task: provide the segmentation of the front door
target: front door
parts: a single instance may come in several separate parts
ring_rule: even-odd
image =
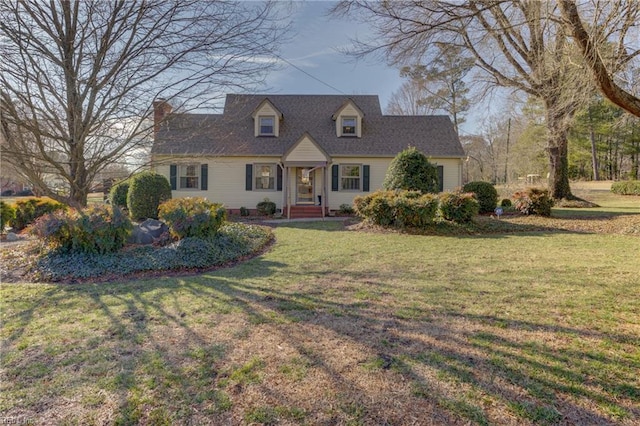
[[[314,172],[307,168],[297,168],[296,182],[297,192],[296,200],[297,204],[314,204],[314,197],[313,178]]]

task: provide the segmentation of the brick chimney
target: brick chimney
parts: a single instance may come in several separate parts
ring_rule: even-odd
[[[153,100],[154,120],[154,136],[156,135],[161,125],[163,120],[171,113],[172,109],[171,105],[163,98],[159,98],[154,101]]]

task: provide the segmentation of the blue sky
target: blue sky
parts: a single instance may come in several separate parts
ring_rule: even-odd
[[[271,73],[267,79],[268,92],[280,94],[371,94],[379,95],[382,108],[385,108],[392,93],[398,89],[402,82],[397,68],[390,67],[378,59],[373,57],[355,62],[339,50],[350,45],[352,38],[365,36],[369,29],[365,26],[326,16],[332,2],[315,2],[296,2],[294,12],[294,35],[292,40],[281,47],[281,56],[304,72],[283,62],[280,69]],[[325,85],[304,73],[307,72],[328,85]]]

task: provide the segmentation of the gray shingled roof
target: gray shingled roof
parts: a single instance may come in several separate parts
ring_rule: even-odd
[[[463,157],[464,152],[448,116],[390,116],[382,114],[377,95],[227,95],[223,114],[171,114],[157,133],[152,151],[156,155],[174,154],[179,155],[266,156],[281,156],[307,131],[330,156],[378,156],[391,157],[409,146],[414,146],[428,156],[439,157]],[[337,137],[332,116],[344,103],[347,99],[351,99],[364,113],[361,138]],[[279,137],[255,137],[252,112],[266,98],[283,113]]]

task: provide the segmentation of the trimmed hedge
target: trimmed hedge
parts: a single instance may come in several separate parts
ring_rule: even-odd
[[[502,199],[500,205],[503,207],[511,207],[513,204],[511,200],[512,199],[507,198],[503,198],[505,199]]]
[[[129,180],[125,180],[117,183],[112,186],[109,193],[109,200],[111,205],[117,206],[121,208],[127,208],[127,198],[129,187]]]
[[[410,147],[397,155],[391,162],[387,171],[383,184],[384,190],[405,190],[420,191],[424,193],[437,193],[439,190],[437,167],[430,163],[425,155],[419,151],[414,147]]]
[[[551,216],[551,209],[554,204],[554,200],[552,199],[548,190],[543,188],[537,188],[533,187],[514,193],[513,196],[515,209],[526,215]]]
[[[624,181],[614,182],[611,187],[611,192],[616,194],[623,195],[640,195],[640,180],[631,180],[629,181]]]
[[[3,232],[8,223],[14,219],[16,215],[16,209],[10,204],[0,200],[0,232]]]
[[[215,235],[220,227],[226,219],[226,209],[220,204],[212,203],[201,197],[185,198],[179,198],[166,201],[159,206],[159,218],[168,225],[171,235],[177,239],[181,239],[190,237],[203,238],[209,237]]]
[[[274,215],[276,211],[276,204],[268,199],[266,199],[263,201],[258,203],[256,207],[259,214],[263,215],[270,216]]]
[[[440,203],[439,208],[440,214],[444,219],[458,223],[467,223],[472,221],[473,217],[479,213],[480,204],[473,193],[451,192],[444,192],[439,195],[439,199]]]
[[[143,220],[149,218],[158,219],[158,208],[160,204],[172,198],[171,186],[168,180],[162,175],[150,171],[146,171],[133,176],[129,181],[129,188],[127,196],[127,206],[131,217],[135,220]]]
[[[15,217],[8,223],[17,231],[19,231],[31,224],[37,219],[42,216],[49,213],[60,210],[65,211],[67,210],[67,206],[47,197],[41,197],[39,198],[34,197],[17,200],[14,205],[15,209]]]
[[[491,183],[482,181],[475,181],[465,184],[462,189],[464,193],[474,193],[479,202],[479,213],[493,213],[497,205],[498,197],[498,193],[494,186]]]
[[[80,211],[59,211],[43,216],[36,221],[31,228],[31,232],[63,252],[76,253],[96,253],[101,254],[115,252],[124,246],[132,229],[132,224],[127,215],[117,206],[94,205]]]
[[[355,212],[361,217],[381,226],[393,226],[401,228],[410,227],[419,228],[423,228],[432,223],[435,218],[438,206],[438,198],[433,194],[422,194],[417,191],[377,191],[373,193],[365,196],[355,197],[354,202]]]

